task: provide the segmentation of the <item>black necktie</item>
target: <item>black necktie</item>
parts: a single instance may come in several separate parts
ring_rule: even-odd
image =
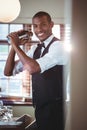
[[[44,43],[41,43],[40,45],[39,43],[34,53],[33,58],[36,59],[40,58],[42,46],[43,47],[45,48]]]

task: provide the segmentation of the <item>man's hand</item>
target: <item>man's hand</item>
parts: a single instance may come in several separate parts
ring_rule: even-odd
[[[26,43],[30,43],[30,38],[33,34],[33,33],[26,30],[21,30],[17,31],[17,32],[19,36],[20,41],[20,45],[24,45]]]
[[[19,41],[19,37],[17,33],[18,32],[13,32],[11,33],[7,36],[10,40],[11,45],[12,44],[16,44],[14,45],[19,46],[20,40]]]
[[[24,45],[25,43],[29,43],[30,42],[30,39],[29,39],[29,32],[24,30],[20,30],[16,32],[12,32],[12,33],[10,33],[7,37],[10,39],[10,42],[11,44],[16,44],[18,47],[19,45]],[[21,37],[22,35],[26,35],[28,33],[28,35],[24,37]],[[20,38],[21,37],[21,38]]]

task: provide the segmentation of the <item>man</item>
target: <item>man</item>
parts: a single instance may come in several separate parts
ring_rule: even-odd
[[[35,114],[38,130],[64,130],[63,119],[63,72],[63,65],[65,65],[67,61],[66,54],[63,44],[59,42],[60,41],[56,38],[54,36],[52,33],[52,28],[54,24],[50,16],[47,12],[40,11],[33,16],[32,21],[34,31],[36,35],[40,41],[40,45],[33,45],[27,54],[24,53],[21,49],[19,45],[20,45],[20,41],[16,32],[9,34],[10,40],[11,38],[11,43],[12,47],[8,56],[4,72],[5,75],[10,76],[10,75],[18,73],[23,70],[27,69],[32,76],[32,85],[33,105],[35,108]],[[41,54],[39,57],[37,53],[39,51],[41,46],[44,42],[44,46],[41,49]],[[17,61],[15,61],[15,54],[17,54],[19,58],[19,60]]]

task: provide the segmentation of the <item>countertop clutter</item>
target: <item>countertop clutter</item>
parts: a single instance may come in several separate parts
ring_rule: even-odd
[[[29,115],[25,114],[19,117],[14,117],[13,115],[13,111],[12,106],[6,106],[4,105],[2,100],[0,100],[0,130],[10,130],[8,129],[13,130],[25,130],[27,126],[31,127],[28,125],[32,124],[32,123],[34,119]]]

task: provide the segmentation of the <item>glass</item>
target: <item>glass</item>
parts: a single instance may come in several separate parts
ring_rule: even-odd
[[[13,111],[11,106],[2,106],[0,110],[0,121],[6,121],[4,122],[11,121],[12,121],[13,117]]]
[[[0,100],[0,109],[4,108],[3,107],[3,102],[4,101]]]
[[[3,102],[4,101],[0,100],[0,122],[2,120],[3,116]]]
[[[12,121],[13,115],[13,111],[12,106],[5,106],[4,107],[3,102],[4,101],[0,100],[0,121]]]
[[[10,106],[5,106],[3,107],[4,113],[2,120],[3,121],[12,121],[13,113],[12,107]]]

